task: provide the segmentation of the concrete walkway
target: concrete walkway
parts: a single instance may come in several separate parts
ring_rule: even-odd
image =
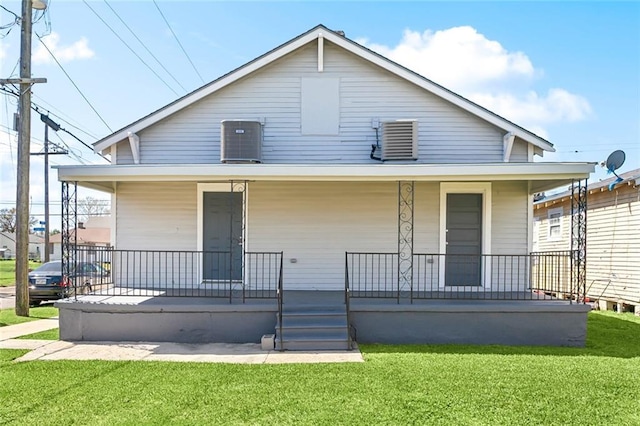
[[[262,350],[260,344],[230,344],[220,343],[198,344],[188,344],[161,342],[77,342],[15,339],[17,337],[59,327],[57,319],[53,318],[4,327],[0,327],[0,349],[27,349],[31,351],[15,361],[50,360],[113,360],[120,361],[127,360],[189,362],[204,362],[250,364],[313,363],[364,362],[360,350],[346,351],[304,352],[279,352]]]

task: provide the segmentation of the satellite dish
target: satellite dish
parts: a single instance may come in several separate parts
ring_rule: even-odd
[[[616,174],[615,170],[619,169],[623,164],[626,158],[626,154],[621,150],[616,150],[609,155],[606,161],[605,165],[608,171],[608,173],[612,173],[616,176],[616,180],[609,185],[609,191],[613,190],[617,184],[623,181],[621,177]]]
[[[606,167],[609,172],[615,174],[615,170],[621,167],[625,161],[626,157],[625,152],[621,150],[616,150],[609,155],[606,161]]]

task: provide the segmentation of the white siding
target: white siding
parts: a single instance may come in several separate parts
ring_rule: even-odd
[[[197,188],[195,183],[119,183],[117,187],[116,226],[116,249],[123,250],[196,250],[196,192]]]
[[[329,183],[251,182],[248,187],[246,251],[284,251],[284,278],[288,289],[341,289],[344,285],[345,252],[398,252],[398,183]],[[117,250],[195,250],[197,246],[196,184],[184,183],[159,184],[139,183],[119,184],[117,191]],[[525,254],[527,249],[526,183],[494,182],[492,186],[492,253],[497,254]],[[439,183],[417,183],[415,187],[414,230],[414,253],[439,253]],[[145,279],[150,279],[145,269],[140,275]],[[150,258],[157,266],[163,259]],[[198,259],[190,258],[188,267]],[[143,269],[147,260],[142,258]],[[161,280],[171,279],[162,275]]]
[[[609,193],[608,191],[590,195],[588,199],[587,226],[587,279],[588,295],[598,298],[602,296],[607,299],[615,301],[621,300],[640,304],[640,189],[627,186]]]
[[[511,162],[528,162],[528,145],[525,141],[517,140],[513,143],[511,154],[509,160]]]
[[[526,182],[494,182],[492,185],[492,254],[507,255],[520,255],[527,254],[528,248],[528,230],[527,226],[528,218],[528,194]]]
[[[265,120],[263,151],[264,163],[369,163],[370,146],[376,143],[376,132],[371,126],[371,120],[417,119],[419,130],[419,163],[458,163],[503,162],[503,131],[396,76],[346,52],[326,41],[324,73],[317,73],[317,50],[315,44],[303,48],[198,102],[140,133],[141,164],[220,163],[220,122],[225,119]],[[322,78],[339,79],[340,113],[339,134],[335,136],[303,136],[301,128],[301,84],[303,78]],[[130,152],[119,143],[118,164],[131,163]],[[514,159],[521,160],[520,146],[515,146]]]
[[[345,252],[397,252],[397,204],[396,185],[388,183],[258,183],[250,184],[248,223],[249,247],[251,251],[284,250],[284,278],[288,289],[344,289],[344,274]]]
[[[639,304],[640,300],[640,188],[624,185],[611,192],[606,189],[588,194],[587,225],[587,273],[586,277],[587,295],[592,298],[628,302]],[[536,209],[535,215],[540,224],[539,241],[540,250],[569,250],[571,246],[571,206],[567,200]],[[547,213],[549,209],[560,208],[564,208],[563,227],[563,238],[559,241],[549,241]]]

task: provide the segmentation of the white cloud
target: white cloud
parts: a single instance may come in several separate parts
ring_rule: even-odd
[[[399,44],[393,47],[370,43],[366,40],[358,41],[368,47],[445,87],[466,97],[500,115],[541,135],[546,135],[544,125],[556,122],[570,122],[582,120],[591,115],[591,108],[587,99],[561,88],[550,89],[545,95],[541,95],[531,88],[534,83],[543,77],[543,70],[535,68],[532,62],[523,51],[510,52],[497,41],[489,39],[472,27],[464,26],[437,31],[428,30],[421,33],[409,30],[405,31]]]
[[[570,93],[563,89],[555,88],[550,90],[543,96],[532,90],[520,97],[510,93],[478,93],[470,94],[469,98],[475,102],[517,123],[525,125],[547,124],[558,122],[573,122],[582,120],[591,114],[591,108],[588,101],[584,97]]]
[[[69,45],[59,45],[60,37],[58,33],[53,32],[49,35],[42,38],[42,41],[55,56],[59,62],[64,63],[79,59],[90,59],[96,54],[88,45],[88,40],[82,37],[77,41]],[[35,64],[45,64],[54,63],[53,59],[45,47],[39,44],[32,56],[32,59]]]

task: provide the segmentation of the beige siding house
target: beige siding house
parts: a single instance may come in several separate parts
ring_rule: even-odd
[[[616,309],[623,310],[631,309],[640,315],[640,168],[621,175],[623,181],[612,186],[614,178],[588,185],[587,234],[587,260],[586,265],[587,297],[603,302],[599,305],[606,310],[616,304]],[[569,250],[571,246],[571,215],[570,192],[565,192],[542,199],[534,204],[534,232],[537,243],[533,250],[545,251],[556,250]]]
[[[333,293],[345,304],[348,326],[358,326],[359,341],[391,341],[392,331],[369,331],[380,310],[361,303],[359,315],[351,299],[388,299],[397,305],[419,301],[460,299],[531,300],[530,254],[533,244],[533,194],[588,178],[594,164],[534,162],[534,158],[555,150],[550,142],[323,26],[318,26],[159,110],[94,143],[95,150],[111,156],[111,166],[59,166],[59,179],[71,188],[76,184],[110,193],[112,197],[112,270],[115,294],[151,292],[155,295],[196,296],[224,295],[232,305],[240,291],[243,301],[262,294],[276,299],[265,328],[282,323],[283,306],[292,306],[283,294],[296,294],[297,302]],[[465,328],[466,341],[491,342],[509,341],[509,331],[486,323],[468,328],[468,314],[455,316],[448,327]],[[402,310],[387,308],[400,322],[417,324],[422,330],[402,341],[451,341],[440,331],[431,335],[420,325],[425,318],[403,317]],[[241,339],[230,332],[223,337],[200,331],[201,339]],[[529,324],[527,315],[507,320]],[[534,330],[530,342],[543,342]],[[69,313],[81,301],[65,306]]]

